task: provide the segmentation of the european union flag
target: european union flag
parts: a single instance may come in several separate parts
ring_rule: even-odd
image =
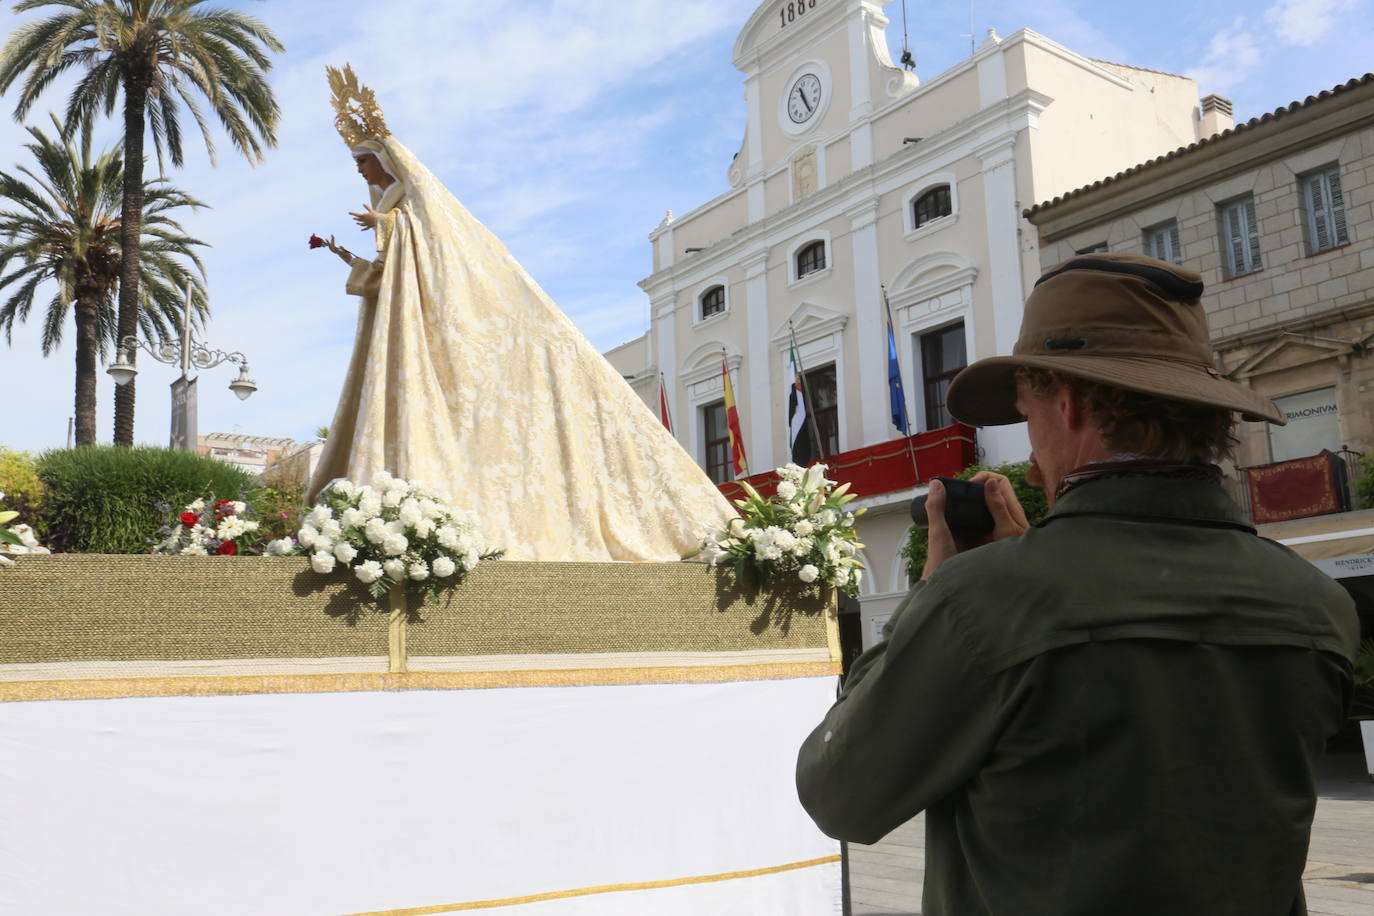
[[[900,366],[897,353],[894,330],[889,309],[887,324],[888,354],[888,380],[892,424],[905,436],[910,435],[905,396],[902,383]]]

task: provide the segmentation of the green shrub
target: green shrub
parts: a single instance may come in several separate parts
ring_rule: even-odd
[[[296,536],[303,523],[304,486],[297,482],[272,487],[262,487],[252,494],[250,500],[250,517],[259,522],[262,542]]]
[[[1356,502],[1355,508],[1367,508],[1374,507],[1374,453],[1360,458],[1358,463],[1359,473],[1351,483]]]
[[[1030,466],[1027,462],[994,466],[974,465],[955,475],[959,479],[968,480],[981,471],[990,471],[1004,475],[1009,479],[1029,521],[1033,525],[1044,519],[1049,507],[1043,490],[1026,482],[1026,474]],[[927,529],[913,524],[909,531],[907,540],[901,551],[901,555],[907,558],[909,580],[914,583],[921,578],[927,556]]]
[[[210,496],[251,501],[255,488],[251,474],[207,456],[152,447],[83,446],[79,448],[48,451],[37,459],[37,474],[47,489],[43,513],[47,522],[47,542],[54,550],[112,554],[147,553],[151,547],[149,541],[165,521],[168,510],[176,510],[196,499]]]
[[[20,513],[14,524],[27,524],[34,528],[41,536],[44,532],[41,514],[44,492],[36,470],[36,459],[27,452],[10,450],[0,445],[0,493],[5,494],[0,500],[6,508]]]

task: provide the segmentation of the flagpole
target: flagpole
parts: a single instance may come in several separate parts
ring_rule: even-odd
[[[796,361],[797,373],[801,382],[806,408],[807,423],[811,431],[819,460],[829,459],[815,419],[815,401],[811,394],[809,386],[797,343],[793,323],[789,318],[788,326],[791,349]]]
[[[901,406],[903,417],[907,423],[907,430],[904,437],[907,444],[907,450],[912,463],[914,478],[914,486],[920,486],[921,478],[917,461],[911,429],[910,415],[907,409],[906,389],[901,380],[901,366],[899,356],[897,360],[898,383],[901,394]],[[892,335],[893,344],[895,348],[896,329],[885,285],[880,283],[880,289],[884,304],[889,328]]]

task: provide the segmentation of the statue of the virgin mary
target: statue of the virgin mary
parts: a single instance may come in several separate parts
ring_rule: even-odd
[[[734,514],[727,501],[624,381],[491,233],[388,130],[372,92],[347,68],[329,71],[338,128],[369,185],[372,205],[353,217],[375,230],[376,258],[356,257],[331,240],[330,247],[351,265],[346,291],[362,297],[356,341],[336,414],[307,496],[311,500],[336,477],[365,482],[380,470],[447,492],[454,504],[478,513],[488,545],[503,549],[508,560],[676,560],[697,546],[708,527],[722,527]]]

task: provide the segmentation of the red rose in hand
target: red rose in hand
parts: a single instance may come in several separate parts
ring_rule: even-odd
[[[231,556],[236,555],[237,551],[236,544],[232,541],[223,541],[217,550],[217,554],[221,556]]]
[[[314,249],[322,247],[326,247],[328,243],[317,235],[312,234],[309,239],[309,245],[310,249]]]
[[[199,517],[197,513],[188,511],[181,514],[179,518],[184,527],[191,528],[199,522]]]

